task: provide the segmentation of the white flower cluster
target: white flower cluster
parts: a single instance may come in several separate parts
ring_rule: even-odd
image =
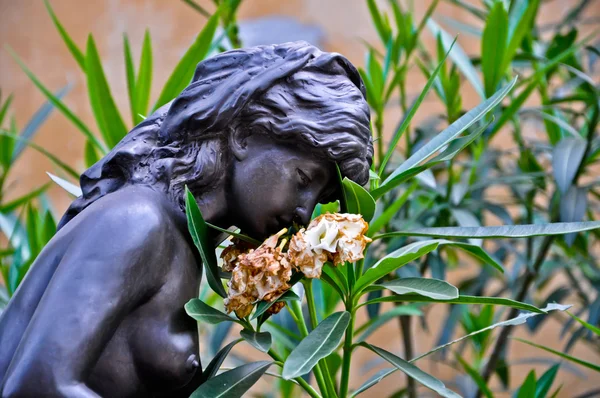
[[[283,250],[287,242],[286,238],[279,240],[287,230],[283,230],[264,241],[258,248],[254,249],[247,244],[238,240],[224,250],[221,256],[224,262],[223,269],[232,272],[232,277],[228,283],[229,291],[225,303],[227,312],[235,311],[239,318],[248,317],[257,301],[273,301],[290,288],[289,282],[293,268],[301,272],[308,278],[320,278],[324,264],[329,260],[335,266],[362,259],[365,246],[372,240],[365,236],[368,226],[360,215],[352,214],[333,213],[321,215],[313,220],[306,229],[302,229],[291,238],[287,252]],[[276,313],[283,307],[282,303],[277,303],[268,310],[272,313]]]

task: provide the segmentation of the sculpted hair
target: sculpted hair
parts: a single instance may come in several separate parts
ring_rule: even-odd
[[[83,174],[80,180],[83,195],[73,202],[59,224],[59,228],[96,200],[129,184],[152,185],[168,193],[174,201],[184,208],[183,190],[186,185],[198,196],[225,182],[230,157],[228,143],[231,130],[243,129],[312,150],[315,155],[337,163],[343,175],[363,185],[367,183],[373,152],[369,110],[365,97],[364,86],[356,69],[342,55],[322,52],[304,41],[224,52],[198,64],[192,83],[171,103],[164,106],[135,128],[107,155]]]

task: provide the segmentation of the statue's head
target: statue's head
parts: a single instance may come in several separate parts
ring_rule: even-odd
[[[306,224],[316,203],[334,200],[339,190],[336,163],[343,175],[360,184],[367,184],[373,152],[369,112],[363,84],[356,69],[342,55],[323,52],[303,41],[278,45],[264,46],[222,53],[200,63],[197,68],[192,83],[171,103],[161,108],[127,135],[108,155],[82,175],[81,184],[84,195],[71,206],[77,212],[101,196],[132,183],[163,186],[176,203],[183,207],[183,192],[186,185],[199,200],[208,192],[225,189],[228,212],[236,225],[252,234],[263,236],[295,221]]]

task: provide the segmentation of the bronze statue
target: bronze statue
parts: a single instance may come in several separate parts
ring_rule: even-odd
[[[184,186],[190,187],[207,222],[226,228],[235,225],[247,234],[262,238],[293,222],[306,224],[316,203],[329,201],[338,194],[336,162],[343,175],[361,184],[367,183],[373,152],[364,86],[355,68],[342,55],[323,52],[303,41],[224,52],[198,64],[193,81],[175,100],[161,108],[133,129],[111,152],[83,174],[80,181],[83,195],[75,200],[61,220],[57,234],[43,250],[0,318],[0,397],[90,397],[187,396],[197,388],[201,371],[196,322],[185,314],[184,304],[198,294],[201,277],[201,261],[188,233],[184,211]]]

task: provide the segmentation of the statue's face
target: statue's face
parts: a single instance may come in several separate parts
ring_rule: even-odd
[[[232,217],[231,221],[245,233],[258,238],[263,238],[284,228],[292,225],[293,220],[305,226],[310,221],[310,217],[316,204],[322,199],[334,192],[338,183],[334,163],[319,158],[313,153],[297,146],[279,143],[263,135],[255,134],[244,137],[234,134],[230,141],[234,157],[232,167],[228,198],[228,209]]]

